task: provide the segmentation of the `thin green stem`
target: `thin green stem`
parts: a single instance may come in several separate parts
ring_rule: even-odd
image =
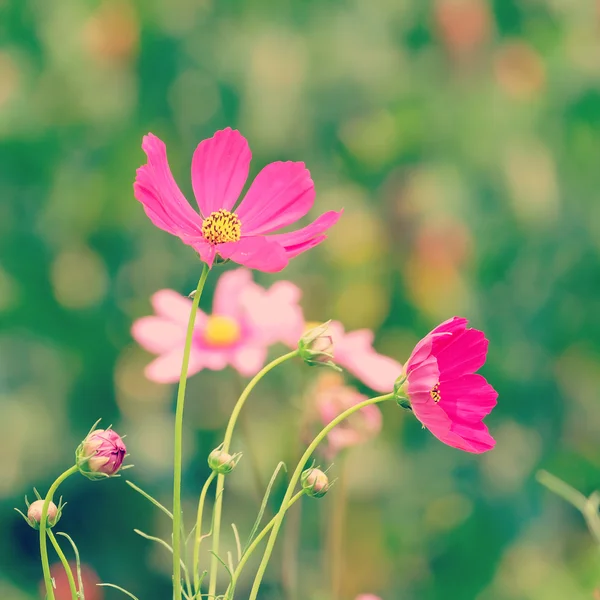
[[[275,515],[258,535],[243,555],[233,574],[231,583],[225,595],[226,600],[232,600],[237,581],[246,563],[256,548],[273,527],[276,521],[277,515]],[[286,511],[288,509],[305,494],[305,490],[301,490],[290,500],[286,508]]]
[[[243,391],[234,407],[227,426],[222,447],[224,452],[228,452],[234,428],[242,408],[249,395],[259,381],[270,371],[277,366],[290,359],[298,355],[298,350],[294,350],[272,361],[256,374]],[[219,543],[222,508],[222,500],[224,485],[224,475],[219,475],[217,479],[216,493],[213,516],[214,520],[213,531],[213,543],[208,596],[214,598],[217,585],[217,573],[219,565]]]
[[[173,592],[174,600],[181,600],[182,595],[181,580],[181,501],[182,457],[183,420],[186,384],[196,316],[200,299],[209,271],[208,265],[204,264],[193,300],[187,329],[176,406],[174,437],[174,467],[173,490]]]
[[[394,393],[384,395],[372,398],[357,404],[340,414],[327,425],[315,438],[309,446],[300,460],[291,478],[279,511],[275,518],[275,520],[263,557],[258,569],[251,591],[250,596],[248,600],[256,600],[263,576],[270,558],[289,503],[295,488],[299,480],[305,465],[317,447],[332,429],[345,419],[363,408],[367,406],[395,398]]]
[[[57,540],[52,531],[47,529],[47,534],[62,564],[64,568],[66,573],[71,594],[72,600],[78,600],[78,593],[74,577],[67,559],[59,545]]]
[[[206,496],[211,483],[216,476],[216,472],[212,471],[210,475],[207,479],[202,489],[199,500],[197,514],[193,553],[193,568],[194,590],[197,595],[200,591],[200,578],[199,557],[199,553],[202,537],[201,532],[203,512]]]
[[[49,565],[47,549],[47,521],[49,505],[53,498],[54,494],[62,482],[79,470],[76,464],[59,476],[50,487],[44,501],[41,518],[39,531],[40,537],[40,550],[42,565],[45,586],[46,590],[47,600],[55,600],[52,579]]]

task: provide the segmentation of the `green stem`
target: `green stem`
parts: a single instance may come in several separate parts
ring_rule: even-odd
[[[277,516],[276,514],[258,535],[254,540],[242,557],[232,576],[232,580],[229,587],[226,592],[225,597],[228,600],[232,600],[237,581],[246,563],[256,548],[264,538],[268,532],[272,529],[276,521]],[[288,509],[305,494],[305,490],[301,490],[291,499],[287,505],[286,510]]]
[[[246,400],[249,395],[258,382],[271,370],[282,363],[298,355],[299,351],[295,350],[272,361],[256,374],[243,391],[234,407],[227,426],[222,447],[223,452],[228,452],[233,432],[237,419]],[[214,521],[213,528],[213,539],[212,556],[210,568],[210,577],[208,597],[215,597],[217,582],[217,572],[219,565],[219,544],[224,482],[224,475],[218,475],[217,482],[213,517]]]
[[[258,569],[251,591],[250,596],[248,600],[256,600],[263,576],[270,558],[290,500],[306,463],[317,447],[330,431],[342,421],[354,413],[367,406],[395,398],[394,392],[384,395],[372,398],[359,403],[340,414],[327,425],[315,438],[309,446],[300,460],[291,478],[280,509],[277,515],[261,562]]]
[[[47,534],[62,564],[64,568],[66,573],[71,594],[72,600],[78,600],[78,593],[74,577],[67,559],[59,545],[57,540],[51,530],[47,530]]]
[[[199,500],[197,514],[193,553],[193,567],[194,589],[196,594],[200,594],[200,579],[199,556],[199,552],[202,538],[201,533],[203,511],[207,493],[211,483],[216,476],[216,472],[212,471],[210,475],[207,479],[202,489]]]
[[[47,520],[49,505],[53,498],[54,494],[62,482],[79,470],[76,464],[59,476],[51,486],[45,498],[43,506],[39,532],[40,536],[40,550],[43,573],[46,590],[47,600],[55,600],[52,579],[49,565],[47,549]]]
[[[208,265],[204,264],[193,300],[187,330],[178,391],[177,395],[174,436],[174,467],[173,490],[173,532],[172,536],[173,544],[173,596],[175,600],[181,600],[182,596],[181,579],[181,500],[183,419],[185,394],[187,379],[187,375],[192,344],[196,315],[200,299],[209,271]]]

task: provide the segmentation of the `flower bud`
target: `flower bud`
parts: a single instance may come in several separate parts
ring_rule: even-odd
[[[317,365],[324,366],[328,366],[336,370],[342,371],[333,361],[334,356],[333,353],[334,349],[333,338],[329,331],[329,321],[306,331],[298,343],[298,347],[300,356],[308,365],[313,366]]]
[[[239,461],[242,455],[241,453],[234,454],[233,456],[218,447],[209,454],[208,461],[209,467],[218,474],[228,474],[233,470]]]
[[[39,529],[42,518],[42,515],[44,500],[37,500],[29,505],[26,520],[34,529]],[[52,527],[57,523],[60,518],[61,514],[59,509],[54,502],[50,502],[48,507],[47,518],[47,527]]]
[[[99,429],[91,431],[83,442],[79,446],[76,453],[77,460],[77,464],[81,473],[92,480],[102,478],[113,476],[118,472],[121,467],[126,454],[126,447],[121,438],[114,430],[110,429],[104,430]]]
[[[330,485],[327,475],[319,469],[315,468],[309,468],[302,473],[301,478],[301,483],[303,488],[309,496],[316,498],[323,497],[329,489]]]

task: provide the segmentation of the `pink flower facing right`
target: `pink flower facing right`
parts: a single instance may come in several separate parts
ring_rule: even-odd
[[[453,317],[437,327],[418,343],[405,366],[404,374],[406,378],[400,389],[407,395],[416,418],[435,436],[447,445],[469,452],[481,453],[494,448],[495,442],[482,420],[495,407],[498,394],[484,377],[475,373],[486,361],[488,342],[482,331],[467,327],[468,319]]]
[[[273,162],[259,172],[239,206],[234,208],[248,177],[251,158],[251,153],[246,139],[237,131],[227,128],[214,134],[212,138],[202,141],[197,147],[192,158],[191,175],[193,191],[200,210],[200,215],[191,207],[176,184],[168,164],[165,144],[153,134],[144,135],[142,147],[147,156],[147,163],[137,170],[134,191],[136,199],[142,203],[146,213],[154,225],[178,237],[197,251],[202,261],[211,266],[217,254],[247,267],[267,272],[281,271],[291,258],[321,243],[326,237],[325,232],[338,221],[341,212],[331,211],[323,214],[310,224],[296,231],[273,234],[277,230],[292,225],[307,214],[313,206],[315,196],[314,185],[309,172],[301,162]]]
[[[268,291],[252,281],[252,273],[245,268],[226,272],[219,278],[215,291],[212,314],[208,315],[199,310],[196,319],[189,364],[188,377],[204,369],[220,370],[230,365],[244,376],[251,376],[257,373],[264,364],[268,346],[280,341],[290,344],[295,343],[300,334],[297,302],[300,290],[287,282],[276,282]],[[134,322],[131,334],[142,347],[159,356],[146,367],[146,377],[160,383],[173,383],[179,380],[188,320],[193,302],[172,290],[161,290],[153,295],[152,302],[156,315],[142,318]]]

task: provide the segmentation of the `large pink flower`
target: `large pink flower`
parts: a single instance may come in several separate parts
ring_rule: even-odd
[[[293,325],[297,320],[297,289],[286,282],[278,282],[267,291],[252,281],[251,272],[245,269],[237,269],[223,274],[218,281],[215,291],[212,314],[208,315],[198,309],[188,371],[188,377],[203,369],[220,370],[229,364],[245,376],[251,376],[258,372],[265,362],[268,346],[279,341],[288,342],[296,333]],[[164,384],[179,381],[187,326],[192,304],[191,300],[172,290],[161,290],[153,295],[152,302],[156,315],[142,318],[133,323],[132,335],[145,350],[160,355],[146,367],[146,376],[150,379]]]
[[[326,230],[336,223],[342,212],[331,211],[323,214],[310,224],[296,231],[267,235],[294,223],[307,214],[312,207],[315,196],[314,185],[309,172],[301,162],[273,162],[259,172],[240,204],[233,210],[248,177],[251,155],[247,140],[237,131],[226,128],[199,144],[193,155],[191,173],[193,191],[200,210],[200,215],[190,206],[175,182],[168,164],[165,144],[153,134],[144,135],[142,147],[149,161],[137,170],[134,188],[135,197],[143,204],[145,212],[156,226],[178,237],[197,251],[204,262],[211,266],[217,254],[224,258],[261,271],[276,272],[284,268],[291,258],[315,246],[324,240]]]
[[[474,453],[480,453],[494,448],[495,442],[482,420],[496,405],[497,393],[484,377],[474,373],[485,363],[488,344],[483,332],[467,327],[468,319],[453,317],[437,327],[418,343],[405,366],[406,381],[403,386],[417,419],[439,439],[450,446]]]

